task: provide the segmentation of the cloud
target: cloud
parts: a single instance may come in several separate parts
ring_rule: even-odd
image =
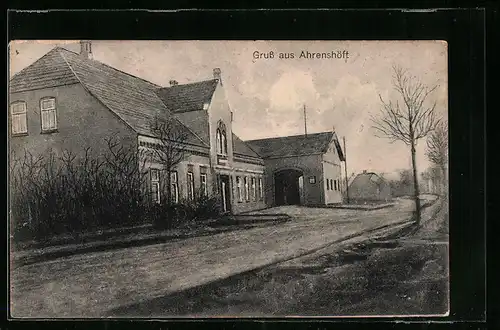
[[[301,109],[304,104],[313,103],[318,100],[320,96],[315,87],[312,75],[308,72],[297,70],[290,70],[290,71],[283,73],[279,79],[274,83],[269,92],[270,107],[274,110],[281,111],[288,111],[296,109]]]

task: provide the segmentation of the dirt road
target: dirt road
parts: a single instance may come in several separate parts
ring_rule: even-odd
[[[295,219],[290,222],[273,226],[174,241],[168,243],[74,256],[17,268],[11,272],[11,305],[13,317],[98,317],[117,307],[148,300],[226,277],[293,257],[335,241],[383,225],[409,220],[413,204],[410,200],[399,200],[395,207],[373,211],[363,211],[328,209],[289,209]]]

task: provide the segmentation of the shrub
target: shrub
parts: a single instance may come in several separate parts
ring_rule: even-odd
[[[176,228],[186,223],[217,217],[221,214],[220,202],[217,198],[204,196],[197,192],[195,200],[189,202],[183,201],[177,204],[152,204],[148,194],[144,194],[147,177],[145,169],[145,158],[137,150],[125,148],[118,140],[111,138],[107,140],[108,148],[106,152],[97,154],[88,148],[77,154],[67,150],[58,155],[50,149],[38,156],[26,152],[20,157],[11,153],[10,172],[10,191],[11,231],[14,241],[23,241],[32,239],[43,240],[61,234],[69,234],[76,236],[83,232],[91,232],[109,228],[132,226],[151,223],[157,228],[164,229]]]
[[[183,200],[176,204],[170,204],[156,205],[153,209],[153,215],[152,215],[154,226],[159,229],[168,229],[175,228],[190,223],[194,223],[218,217],[222,214],[221,210],[220,201],[217,197],[206,196],[197,192],[193,201]]]
[[[171,229],[176,228],[183,224],[186,220],[188,216],[188,209],[186,205],[182,204],[169,204],[165,203],[163,204],[157,204],[151,207],[151,218],[153,226],[158,229]]]
[[[222,212],[221,203],[219,198],[215,196],[210,197],[202,194],[197,194],[197,198],[193,201],[189,203],[189,215],[190,219],[194,221],[201,220],[206,220],[216,218],[221,216]]]
[[[142,192],[144,173],[138,153],[127,149],[114,140],[108,139],[109,152],[96,156],[89,148],[78,154],[65,150],[58,156],[50,149],[36,157],[26,151],[21,157],[11,153],[10,172],[10,192],[11,226],[14,240],[41,239],[64,233],[77,234],[86,231],[93,231],[105,228],[141,224],[146,220],[144,216],[148,202]]]

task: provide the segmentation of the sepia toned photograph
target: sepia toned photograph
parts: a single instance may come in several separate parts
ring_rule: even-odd
[[[8,145],[10,317],[18,319],[99,318],[152,318],[420,317],[449,315],[448,50],[445,41],[248,41],[16,40],[9,43]]]

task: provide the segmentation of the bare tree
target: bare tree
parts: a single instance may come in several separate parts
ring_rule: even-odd
[[[402,99],[403,103],[401,106],[399,100],[395,102],[391,101],[385,102],[380,94],[379,96],[383,106],[379,115],[372,117],[373,127],[377,132],[376,136],[390,139],[392,143],[397,141],[401,141],[410,147],[412,163],[416,221],[419,225],[421,217],[421,208],[419,196],[418,175],[416,163],[416,146],[419,140],[427,136],[434,128],[439,121],[436,117],[435,111],[436,103],[429,107],[425,106],[424,103],[429,95],[437,88],[437,86],[429,87],[400,67],[394,65],[393,70],[393,87]]]
[[[446,187],[446,167],[448,160],[448,126],[446,121],[441,121],[435,128],[431,133],[427,139],[426,155],[429,161],[439,167],[441,171],[442,187]],[[443,188],[443,192],[446,190]]]
[[[151,124],[151,128],[153,133],[158,140],[158,144],[154,145],[151,151],[154,160],[158,161],[162,165],[166,180],[166,200],[169,205],[172,201],[171,180],[171,173],[180,162],[186,158],[188,133],[186,128],[175,118],[171,116],[166,118],[155,117],[154,121]]]

